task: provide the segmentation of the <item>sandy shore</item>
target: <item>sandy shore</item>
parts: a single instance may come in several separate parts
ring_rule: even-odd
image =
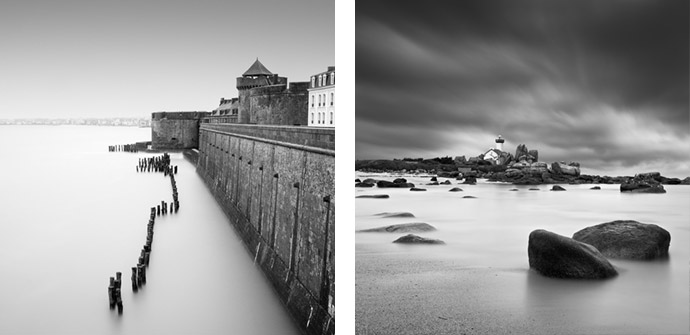
[[[581,307],[591,298],[581,292],[590,291],[592,285],[609,285],[605,282],[574,281],[563,287],[562,281],[545,278],[525,268],[496,268],[469,266],[453,260],[409,259],[398,254],[369,253],[358,249],[356,261],[356,333],[361,335],[376,334],[668,334],[672,332],[656,329],[651,325],[620,322],[620,311],[614,311],[610,314]],[[568,300],[574,301],[573,307],[568,307]]]

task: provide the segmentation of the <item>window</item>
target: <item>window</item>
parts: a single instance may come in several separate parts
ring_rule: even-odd
[[[319,108],[321,105],[321,95],[319,95],[319,99],[318,104]]]
[[[311,107],[314,107],[314,100],[315,98],[313,94],[311,97]],[[312,84],[313,82],[313,77],[312,79]]]
[[[311,78],[311,87],[314,87],[315,85],[315,78],[313,75]]]
[[[330,100],[331,98],[330,102],[330,105],[333,106],[334,104],[334,92],[331,92],[331,95]]]
[[[333,85],[334,85],[334,79],[335,73],[333,73],[335,72],[331,73],[330,78],[330,84]]]
[[[330,124],[333,124],[333,112],[330,112]]]
[[[312,125],[314,122],[314,113],[311,113],[311,117],[310,120]]]

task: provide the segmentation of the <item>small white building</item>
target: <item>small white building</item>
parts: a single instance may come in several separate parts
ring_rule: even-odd
[[[311,76],[308,92],[309,96],[308,107],[308,126],[319,127],[335,127],[335,104],[334,100],[335,86],[335,66],[328,66],[327,71]]]

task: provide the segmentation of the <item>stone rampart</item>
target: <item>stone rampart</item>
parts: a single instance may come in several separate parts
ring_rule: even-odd
[[[152,141],[151,145],[153,150],[174,149],[188,149],[198,147],[199,129],[199,125],[201,118],[210,114],[206,112],[158,112],[152,114],[151,128],[152,130]]]
[[[334,129],[308,129],[304,127],[236,125],[202,123],[200,129],[199,151],[197,170],[227,215],[255,262],[264,272],[292,316],[306,334],[335,334],[335,305],[334,220],[335,216],[334,169]]]

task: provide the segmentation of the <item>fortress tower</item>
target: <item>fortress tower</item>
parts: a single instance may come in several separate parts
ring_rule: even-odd
[[[258,59],[251,65],[249,69],[243,73],[242,77],[237,77],[238,103],[238,123],[248,124],[249,123],[258,123],[254,120],[252,120],[249,112],[251,108],[249,96],[250,96],[250,90],[255,88],[269,86],[287,86],[287,78],[278,76],[267,69]]]
[[[496,145],[495,147],[498,151],[499,150],[503,151],[503,144],[505,141],[500,134],[498,137],[495,141]]]

